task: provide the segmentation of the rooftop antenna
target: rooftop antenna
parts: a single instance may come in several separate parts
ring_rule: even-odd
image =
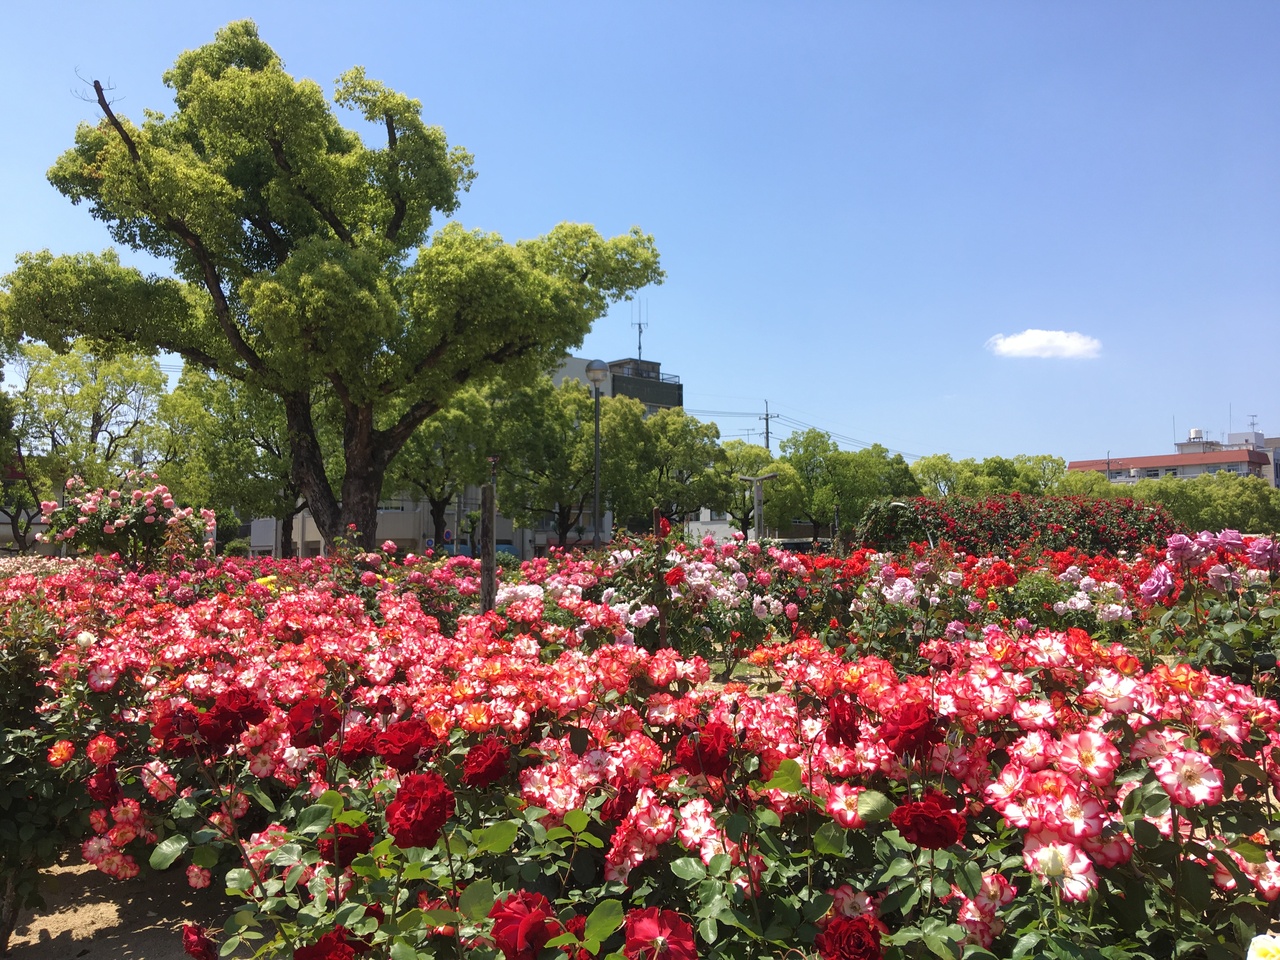
[[[1249,414],[1249,419],[1248,423],[1250,432],[1256,432],[1256,428],[1258,423],[1257,416],[1256,414]]]
[[[637,360],[643,360],[642,349],[642,343],[643,333],[649,324],[641,320],[634,320],[631,325],[638,329]],[[637,304],[637,308],[642,310],[643,304]]]

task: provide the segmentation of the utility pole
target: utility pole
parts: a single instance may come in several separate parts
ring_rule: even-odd
[[[766,413],[762,416],[757,418],[763,420],[765,424],[764,430],[765,444],[766,450],[770,450],[770,420],[781,416],[777,414],[770,414],[768,405],[769,401],[765,400]]]

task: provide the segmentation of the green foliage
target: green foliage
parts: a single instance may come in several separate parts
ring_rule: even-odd
[[[55,188],[105,223],[116,241],[171,263],[175,279],[149,277],[121,266],[116,256],[26,254],[5,281],[0,314],[6,334],[42,340],[63,351],[76,335],[98,344],[169,350],[197,365],[271,394],[282,403],[294,476],[325,539],[330,543],[353,522],[371,546],[382,483],[389,465],[420,424],[465,385],[501,375],[514,381],[531,377],[580,340],[610,304],[663,277],[653,240],[638,229],[608,240],[587,225],[561,224],[540,238],[507,245],[500,237],[451,223],[430,234],[435,215],[452,215],[474,176],[470,156],[421,119],[421,104],[352,69],[338,79],[332,100],[386,136],[382,146],[372,146],[341,124],[318,84],[290,76],[251,22],[241,20],[219,31],[213,43],[182,54],[164,78],[177,104],[172,113],[146,112],[141,124],[117,115],[98,86],[101,122],[84,126],[48,174]],[[323,409],[337,410],[336,450],[327,450],[317,422]],[[335,492],[325,471],[331,462],[343,464]]]
[[[1184,526],[1192,530],[1210,530],[1231,529],[1257,534],[1270,533],[1280,530],[1280,490],[1269,486],[1263,478],[1219,472],[1186,479],[1171,477],[1139,480],[1131,489],[1131,494],[1137,499],[1160,504]]]
[[[34,477],[40,496],[49,496],[73,475],[95,486],[117,482],[131,470],[152,470],[163,464],[169,446],[160,414],[161,400],[166,391],[166,380],[155,359],[126,354],[104,356],[91,353],[87,340],[69,342],[65,353],[57,353],[42,344],[20,345],[16,360],[20,378],[12,396],[16,415],[15,432],[21,446],[24,469]]]
[[[175,427],[172,433],[185,438],[184,455],[159,472],[176,497],[187,502],[203,504],[223,514],[247,520],[254,517],[289,518],[299,511],[300,490],[291,475],[291,459],[284,413],[278,398],[249,384],[228,378],[213,376],[195,367],[186,367],[176,389],[161,401]],[[338,465],[328,464],[329,472],[338,472]]]
[[[549,515],[559,545],[564,547],[575,528],[582,530],[590,525],[594,484],[594,404],[587,387],[577,380],[566,379],[555,387],[550,377],[545,377],[500,398],[494,411],[496,449],[500,451],[499,500],[503,512],[522,525],[531,526]],[[615,418],[605,416],[602,410],[602,436],[612,428]]]
[[[790,435],[781,445],[782,461],[794,469],[795,482],[781,486],[782,499],[792,510],[790,518],[801,519],[810,525],[812,537],[816,539],[824,529],[831,530],[839,513],[841,530],[851,528],[871,502],[879,498],[914,496],[920,492],[919,482],[900,453],[890,457],[887,449],[877,444],[857,452],[841,451],[827,433],[813,429]]]
[[[980,462],[973,459],[954,461],[947,453],[918,458],[909,468],[919,483],[923,495],[936,498],[957,495],[976,497],[1015,492],[1033,495],[1061,492],[1057,487],[1067,475],[1065,460],[1049,455],[1018,455],[1011,459],[997,456],[986,458]]]
[[[722,503],[731,489],[724,470],[718,467],[726,456],[718,444],[719,432],[715,423],[702,423],[679,408],[667,408],[658,411],[643,421],[644,432],[639,449],[638,469],[626,488],[615,490],[612,499],[618,519],[625,522],[633,529],[649,529],[652,524],[652,510],[657,509],[662,516],[676,522],[704,507]]]

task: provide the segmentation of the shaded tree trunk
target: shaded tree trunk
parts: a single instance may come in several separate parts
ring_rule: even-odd
[[[428,496],[429,512],[432,523],[434,541],[438,547],[445,542],[444,536],[447,522],[447,510],[453,500],[453,496],[440,499]]]
[[[293,545],[294,518],[308,505],[304,499],[293,510],[286,513],[281,519],[281,559],[292,559],[295,555]]]

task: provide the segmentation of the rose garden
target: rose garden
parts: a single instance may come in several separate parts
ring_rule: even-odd
[[[476,561],[348,549],[317,561],[209,559],[198,548],[204,524],[158,490],[47,505],[55,538],[119,538],[119,551],[90,560],[24,561],[0,583],[6,702],[4,819],[0,839],[10,909],[38,894],[38,867],[75,855],[122,881],[148,870],[227,890],[226,926],[181,933],[190,956],[409,957],[536,958],[1238,957],[1272,924],[1280,886],[1273,790],[1280,781],[1280,713],[1273,692],[1280,544],[1230,531],[1170,536],[1109,554],[1016,547],[996,558],[925,545],[807,557],[744,541],[685,543],[673,529],[593,555],[561,554],[501,570],[496,610],[481,614]]]

